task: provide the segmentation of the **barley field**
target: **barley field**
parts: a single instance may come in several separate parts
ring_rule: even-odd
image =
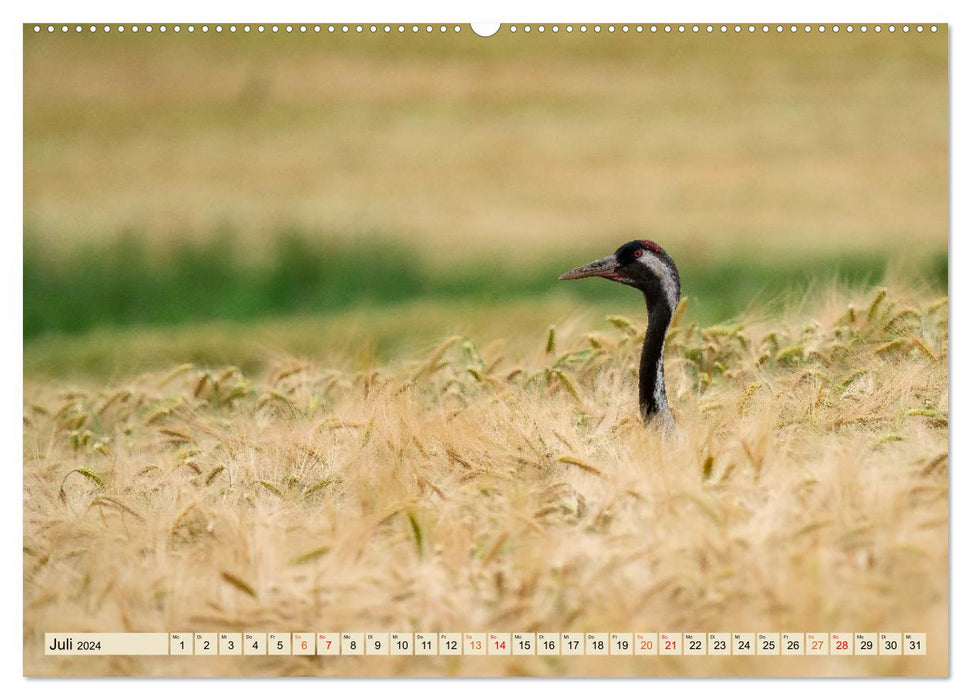
[[[781,318],[702,328],[676,321],[668,335],[669,394],[681,428],[675,437],[643,428],[634,399],[641,323],[613,316],[606,328],[551,328],[531,354],[508,356],[501,341],[482,346],[456,335],[426,354],[363,373],[282,359],[268,371],[251,377],[234,367],[202,368],[188,364],[110,385],[72,388],[28,385],[25,428],[25,671],[32,675],[939,675],[947,673],[948,442],[947,299],[882,289],[873,296],[831,292]],[[43,658],[43,630],[323,631],[344,631],[759,631],[927,631],[927,657],[563,657]]]
[[[514,34],[312,35],[24,32],[23,633],[25,675],[214,676],[944,675],[948,674],[948,135],[947,30],[931,34]],[[550,631],[926,631],[927,656],[831,657],[150,657],[45,657],[42,634],[51,631]],[[685,296],[667,337],[665,374],[679,432],[667,437],[638,419],[635,370],[646,323],[642,296],[603,281],[563,284],[556,276],[633,238],[658,240],[678,263]]]

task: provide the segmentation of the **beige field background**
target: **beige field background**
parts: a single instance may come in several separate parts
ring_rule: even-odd
[[[123,245],[133,235],[164,267],[176,246],[228,235],[249,262],[265,260],[282,231],[296,230],[315,243],[390,241],[406,246],[434,271],[500,268],[551,282],[512,300],[428,296],[287,315],[117,323],[24,336],[24,673],[30,675],[946,675],[948,671],[948,308],[946,291],[924,263],[947,253],[947,30],[935,34],[627,35],[616,34],[447,35],[87,35],[25,36],[25,249],[52,269],[69,270],[85,247]],[[52,631],[908,631],[928,633],[928,655],[890,657],[74,658],[42,656],[43,633]],[[547,266],[599,257],[632,237],[658,239],[687,271],[684,303],[668,336],[666,373],[680,434],[666,438],[636,420],[636,361],[644,329],[643,303],[631,289],[590,300],[560,292]],[[719,288],[704,273],[728,262],[758,281],[793,263],[824,266],[818,281],[779,300],[753,296],[724,318],[711,318]],[[825,273],[825,261],[857,255],[887,261],[885,279],[847,283]]]
[[[686,34],[502,33],[487,40],[465,33],[405,35],[277,35],[31,36],[25,42],[25,196],[29,225],[45,240],[67,247],[134,228],[160,237],[206,235],[222,226],[245,234],[258,247],[280,223],[310,230],[385,231],[420,240],[442,262],[498,250],[516,250],[504,262],[518,265],[552,246],[589,249],[637,231],[677,241],[683,253],[713,256],[751,250],[788,255],[878,247],[940,248],[946,228],[946,32],[915,34]]]

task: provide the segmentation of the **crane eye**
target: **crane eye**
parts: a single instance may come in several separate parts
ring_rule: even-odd
[[[640,258],[642,257],[644,252],[643,249],[636,249],[634,252],[634,257],[636,258]]]

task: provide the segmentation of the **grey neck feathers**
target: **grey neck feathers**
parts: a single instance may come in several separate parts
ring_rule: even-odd
[[[656,301],[653,305],[648,301],[648,325],[642,350],[639,374],[639,401],[642,418],[647,421],[673,426],[674,422],[667,400],[663,370],[663,354],[665,335],[671,320],[671,310],[662,302]]]

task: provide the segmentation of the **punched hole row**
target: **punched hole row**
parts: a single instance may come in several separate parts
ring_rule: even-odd
[[[405,34],[462,32],[461,25],[375,25],[301,25],[157,25],[32,25],[33,32],[90,33],[140,33],[239,33],[273,34],[366,33]],[[866,32],[882,33],[938,31],[938,25],[908,25],[766,25],[696,25],[613,25],[514,25],[508,25],[507,32],[568,33],[617,33],[709,33],[763,34],[776,33],[841,33]]]

